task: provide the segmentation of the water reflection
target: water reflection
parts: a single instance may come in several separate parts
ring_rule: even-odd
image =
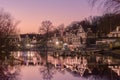
[[[92,77],[92,78],[96,78],[97,76],[97,79],[96,80],[99,78],[102,79],[108,78],[105,80],[110,80],[110,79],[112,80],[119,79],[119,76],[117,75],[120,75],[118,72],[118,74],[112,70],[113,69],[109,67],[111,66],[106,66],[109,64],[105,60],[104,62],[105,58],[103,58],[102,59],[103,62],[101,62],[101,58],[98,60],[97,56],[96,59],[91,58],[93,59],[90,58],[93,56],[86,56],[88,57],[84,56],[80,56],[82,57],[73,57],[75,58],[71,57],[67,57],[63,59],[62,57],[57,59],[55,59],[51,57],[50,58],[51,63],[54,64],[54,65],[57,70],[59,68],[61,70],[65,70],[72,74],[73,76],[88,78],[88,79]],[[120,72],[120,68],[119,65],[118,68],[115,69]],[[100,60],[101,63],[99,63]],[[106,58],[107,59],[108,59],[110,58]],[[96,62],[97,60],[98,62]]]
[[[0,65],[0,80],[18,80],[19,79],[18,75],[19,77],[19,72],[18,74],[19,70],[18,66],[4,65]]]
[[[65,79],[72,80],[120,80],[120,66],[116,61],[116,60],[111,57],[107,56],[98,55],[82,56],[77,56],[71,57],[69,56],[65,57],[59,56],[55,57],[51,55],[48,55],[47,59],[44,57],[38,54],[38,52],[32,52],[28,51],[30,52],[17,52],[13,53],[14,57],[18,60],[20,60],[19,64],[16,64],[22,66],[20,67],[22,71],[21,73],[19,70],[19,73],[24,74],[24,77],[21,77],[21,79],[25,80],[25,74],[30,75],[29,71],[32,71],[33,68],[33,71],[36,67],[38,71],[39,72],[35,72],[35,75],[33,74],[31,75],[35,76],[37,74],[38,76],[39,74],[38,78],[35,79],[38,80],[42,80],[40,79],[47,80],[67,80]],[[18,69],[16,68],[11,68],[8,70],[9,67],[7,67],[7,70],[10,72],[9,70],[13,70],[12,74],[18,74],[14,69]],[[18,76],[16,75],[13,77]],[[5,71],[1,72],[2,73]],[[0,75],[2,76],[1,73]],[[17,78],[13,79],[14,80]],[[22,67],[23,66],[25,67]],[[33,67],[30,67],[31,66]]]
[[[46,65],[41,68],[40,69],[40,73],[42,73],[43,79],[44,80],[51,80],[52,79],[54,74],[55,74],[55,69],[54,69],[52,64],[48,63]]]

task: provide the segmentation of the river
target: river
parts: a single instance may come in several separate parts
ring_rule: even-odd
[[[58,56],[48,55],[46,58],[46,56],[39,53],[39,52],[31,51],[29,51],[25,52],[14,52],[13,54],[16,59],[22,61],[23,62],[18,62],[18,64],[15,64],[12,66],[7,67],[7,71],[6,71],[8,79],[9,80],[120,80],[120,66],[118,62],[116,62],[120,60],[118,60],[113,58],[109,56],[97,55],[82,55],[72,57],[70,56]],[[0,80],[8,80],[6,79],[2,79],[2,77],[1,76]],[[17,63],[16,61],[13,63]],[[5,72],[4,70],[3,72]]]

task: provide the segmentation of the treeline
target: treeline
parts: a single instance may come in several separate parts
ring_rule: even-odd
[[[16,35],[17,31],[16,33],[17,29],[16,27],[18,23],[18,22],[15,21],[11,15],[3,10],[0,10],[0,60],[5,60],[5,56],[7,59],[10,55],[10,51],[15,49],[16,47],[15,41],[13,41],[14,37],[13,39],[14,35]]]
[[[87,28],[91,28],[92,32],[98,37],[106,37],[107,35],[107,34],[116,29],[117,26],[120,26],[120,14],[105,14],[101,16],[92,16],[94,17],[90,16],[89,18],[85,18],[84,20],[76,22],[71,25],[70,24],[67,28],[68,31],[69,29],[72,33],[72,30],[74,33],[74,30],[79,28],[80,26],[78,25],[80,25],[85,29],[83,30],[87,31]]]
[[[102,7],[103,9],[105,9],[105,12],[109,13],[108,12],[112,12],[112,13],[120,13],[120,0],[89,0],[90,3],[91,3],[92,7],[94,7],[94,5],[97,5],[98,7]],[[99,5],[99,6],[98,6]]]

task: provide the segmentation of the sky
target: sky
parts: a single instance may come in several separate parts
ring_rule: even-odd
[[[49,20],[53,23],[54,26],[59,26],[61,24],[65,24],[65,26],[69,25],[71,22],[76,21],[80,21],[87,17],[92,16],[101,15],[101,10],[98,10],[98,8],[92,8],[89,3],[88,0],[0,0],[0,8],[1,8],[5,9],[3,10],[9,12],[15,19],[16,21],[20,21],[20,22],[17,27],[20,29],[20,33],[38,33],[38,30],[40,26],[42,21]]]

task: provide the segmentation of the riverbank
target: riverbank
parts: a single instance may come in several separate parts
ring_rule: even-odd
[[[120,64],[120,52],[119,54],[120,50],[105,50],[103,51],[102,51],[98,54],[101,54],[105,56],[109,56],[113,58],[114,59],[116,63]]]

